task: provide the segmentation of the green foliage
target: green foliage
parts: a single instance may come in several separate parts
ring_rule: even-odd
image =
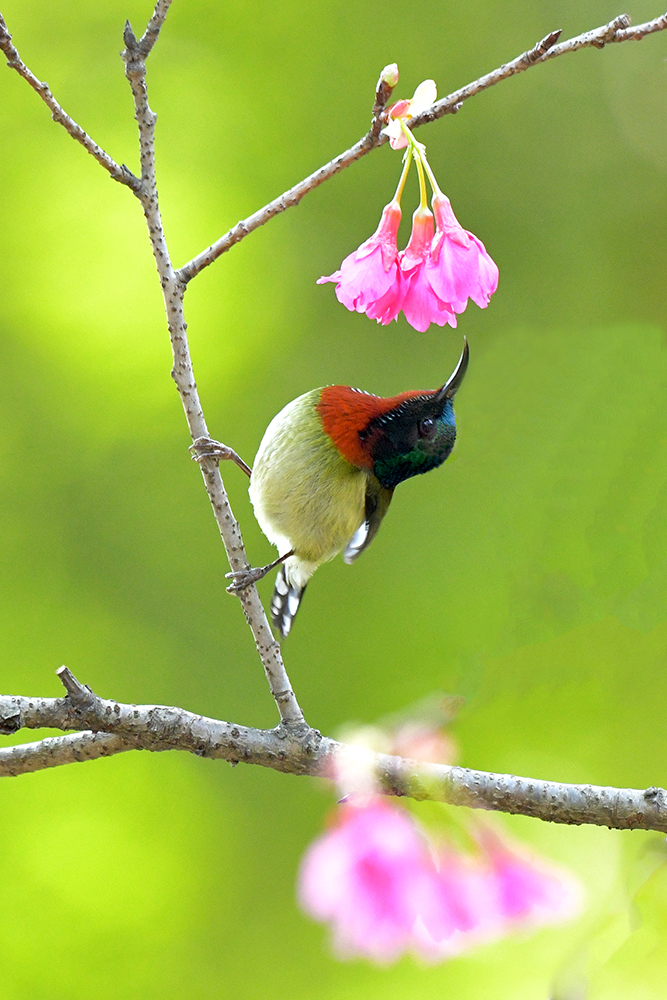
[[[385,146],[235,248],[193,283],[186,300],[195,369],[212,431],[250,461],[269,420],[284,403],[314,386],[343,382],[385,395],[441,385],[459,355],[463,331],[471,342],[471,367],[457,400],[459,439],[454,457],[440,470],[400,485],[377,540],[353,568],[338,560],[317,572],[285,650],[288,668],[310,723],[330,733],[352,718],[367,723],[441,688],[467,698],[455,727],[463,764],[555,779],[639,786],[667,783],[662,717],[667,647],[667,433],[665,328],[667,35],[567,56],[502,84],[420,135],[461,223],[482,238],[501,268],[500,288],[486,312],[469,305],[459,329],[416,334],[402,320],[386,329],[337,305],[332,288],[314,285],[373,230],[398,177],[400,157]],[[272,725],[277,718],[237,602],[225,596],[224,560],[172,382],[162,303],[138,204],[57,128],[22,80],[0,71],[3,205],[2,386],[0,397],[0,657],[3,689],[10,693],[59,694],[53,670],[63,662],[105,697],[172,704],[247,724]],[[577,872],[588,887],[589,908],[578,923],[492,946],[441,967],[340,965],[327,953],[322,930],[298,914],[292,891],[299,859],[332,798],[303,779],[169,755],[129,755],[3,782],[0,788],[0,963],[6,1000],[142,997],[437,998],[572,998],[587,978],[591,997],[660,998],[666,973],[667,868],[660,837],[506,820],[513,833]],[[157,112],[160,192],[172,255],[179,266],[248,213],[356,140],[366,128],[379,69],[397,59],[402,75],[397,97],[432,75],[442,95],[519,53],[557,26],[569,37],[620,12],[602,0],[570,3],[502,2],[387,4],[176,0],[149,69],[150,100]],[[118,53],[126,15],[138,31],[151,11],[146,3],[4,0],[2,9],[22,56],[80,123],[119,161],[137,166],[134,121]],[[273,558],[252,517],[244,476],[231,467],[226,476],[252,561]],[[636,23],[661,12],[644,0],[629,10]]]

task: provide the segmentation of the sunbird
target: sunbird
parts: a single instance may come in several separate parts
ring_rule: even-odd
[[[274,566],[280,566],[270,607],[273,624],[283,638],[289,633],[307,584],[316,569],[344,549],[344,562],[353,563],[375,537],[391,501],[395,487],[404,480],[440,466],[450,455],[457,435],[452,401],[465,375],[470,355],[467,340],[454,372],[440,389],[429,391],[414,390],[387,399],[350,387],[337,385],[313,389],[287,404],[271,421],[261,441],[252,470],[230,448],[202,437],[194,443],[195,457],[232,458],[250,477],[249,494],[260,528],[281,555],[267,566],[227,574],[233,581],[228,590],[237,591],[264,577]]]

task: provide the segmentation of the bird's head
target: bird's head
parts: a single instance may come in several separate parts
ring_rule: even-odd
[[[324,429],[345,459],[355,466],[372,470],[383,487],[391,489],[407,478],[424,473],[442,464],[452,451],[456,436],[453,398],[463,379],[468,365],[469,351],[466,340],[459,362],[449,379],[440,389],[432,391],[413,391],[389,398],[383,398],[342,386],[331,386],[323,389],[317,407]]]

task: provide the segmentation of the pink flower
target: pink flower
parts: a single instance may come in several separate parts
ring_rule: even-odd
[[[440,850],[436,858],[437,868],[434,896],[437,903],[437,916],[431,918],[430,926],[423,925],[418,928],[420,953],[431,961],[443,960],[470,949],[499,935],[500,928],[504,926],[498,918],[496,895],[492,890],[487,872],[480,866],[478,860],[453,849]]]
[[[433,961],[446,959],[465,950],[507,935],[517,930],[525,930],[574,918],[580,910],[582,894],[579,885],[571,875],[528,853],[516,845],[511,845],[491,828],[478,826],[475,835],[481,849],[480,856],[465,855],[451,849],[442,850],[437,857],[439,883],[437,893],[439,904],[439,922],[432,918],[428,933],[422,932],[420,943],[421,952]]]
[[[457,326],[457,314],[465,311],[469,297],[481,308],[486,308],[498,282],[498,269],[479,239],[461,227],[452,210],[449,199],[442,193],[427,159],[424,145],[416,141],[407,126],[408,121],[433,104],[436,98],[435,81],[427,80],[418,87],[412,99],[399,101],[389,111],[390,122],[382,131],[389,136],[393,149],[408,146],[401,175],[393,201],[386,206],[376,233],[345,259],[336,273],[319,278],[317,283],[336,282],[336,296],[348,309],[363,312],[386,326],[402,310],[409,324],[423,333],[431,324]],[[401,217],[400,202],[409,170],[414,160],[418,172],[420,189],[420,206],[414,213],[411,235],[407,247],[399,255],[397,247],[397,234]],[[432,187],[434,216],[428,208],[427,177]]]
[[[433,214],[426,208],[419,208],[414,212],[411,236],[406,249],[398,256],[403,285],[401,306],[408,323],[420,332],[426,331],[431,323],[443,326],[448,323],[454,328],[457,324],[456,316],[449,302],[439,297],[434,290],[429,280],[427,265],[431,255],[431,248],[434,238],[434,229]]]
[[[370,303],[366,309],[366,313],[369,318],[376,319],[377,322],[386,325],[397,317],[402,307],[404,295],[404,284],[401,273],[397,266],[395,281],[382,297],[375,301]]]
[[[469,297],[481,308],[486,308],[498,282],[498,268],[479,239],[461,227],[452,210],[449,199],[444,194],[434,194],[433,201],[435,218],[428,208],[420,207],[415,211],[410,239],[405,249],[399,253],[396,241],[402,211],[395,200],[385,207],[377,232],[342,262],[340,269],[331,275],[318,279],[318,283],[336,282],[336,296],[348,309],[363,312],[384,325],[395,319],[402,310],[409,324],[422,333],[432,324],[457,326],[457,314],[465,311]]]
[[[405,810],[375,796],[340,807],[335,825],[309,848],[301,866],[299,892],[301,904],[310,917],[330,923],[336,949],[341,957],[363,956],[382,964],[410,951],[429,961],[442,960],[481,943],[505,935],[517,927],[535,926],[574,917],[580,905],[580,890],[572,877],[506,843],[492,828],[477,826],[478,855],[431,844]]]
[[[363,955],[377,962],[390,962],[416,945],[415,926],[420,919],[428,926],[433,916],[436,895],[434,891],[435,870],[423,840],[406,812],[378,799],[363,807],[347,804],[341,808],[336,825],[313,844],[305,855],[300,874],[300,901],[306,912],[316,919],[331,922],[336,949],[342,957]]]
[[[395,200],[383,209],[381,220],[376,232],[355,251],[344,259],[339,270],[330,276],[322,276],[317,283],[336,282],[337,299],[351,311],[366,312],[389,294],[389,299],[382,309],[392,308],[396,290],[399,280],[397,259],[398,252],[396,239],[401,217],[401,208]],[[401,309],[399,304],[394,315]]]
[[[531,856],[516,845],[511,845],[490,828],[484,827],[477,832],[477,838],[486,856],[500,921],[509,924],[529,924],[536,925],[555,922],[570,918],[580,909],[581,893],[579,886],[569,874],[546,864],[543,860]]]
[[[389,124],[382,131],[390,138],[390,144],[393,149],[406,148],[408,141],[401,127],[400,120],[409,121],[410,118],[418,115],[434,104],[437,98],[437,89],[434,80],[425,80],[416,89],[412,99],[405,99],[398,101],[388,109]]]
[[[449,199],[441,193],[436,193],[432,200],[436,220],[437,230],[425,268],[429,286],[439,300],[447,303],[453,312],[459,313],[464,311],[469,297],[481,308],[485,308],[498,284],[498,268],[487,252],[482,242],[475,236],[461,227],[453,212]]]
[[[457,747],[454,738],[439,725],[423,720],[416,719],[403,724],[393,733],[389,752],[398,756],[429,762],[450,764],[455,763],[457,756]]]

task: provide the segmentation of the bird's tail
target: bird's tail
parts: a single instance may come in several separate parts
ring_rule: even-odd
[[[279,568],[271,604],[271,617],[274,625],[284,639],[290,631],[307,584],[301,586],[288,582],[284,563]]]

